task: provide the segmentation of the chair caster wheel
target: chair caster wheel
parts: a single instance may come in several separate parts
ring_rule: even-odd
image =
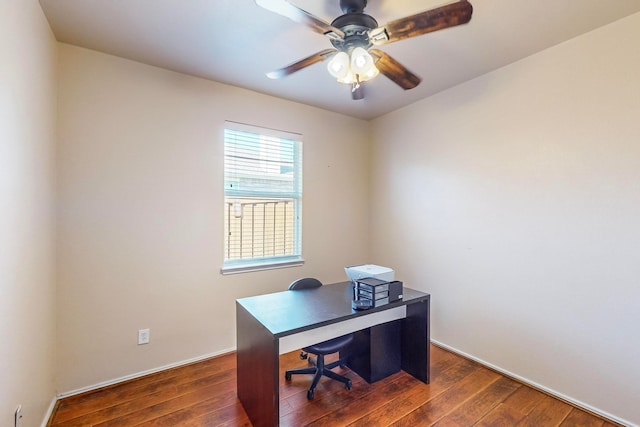
[[[285,379],[289,381],[290,379],[291,381],[291,374],[287,372],[285,374]]]
[[[313,400],[314,398],[314,390],[308,390],[307,395],[307,399],[309,400]]]
[[[348,390],[351,390],[352,386],[352,382],[350,381],[345,384],[345,388]]]

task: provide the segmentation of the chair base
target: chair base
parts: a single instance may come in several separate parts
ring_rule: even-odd
[[[290,380],[292,375],[299,374],[313,374],[314,376],[312,383],[307,393],[307,400],[314,400],[314,391],[321,377],[324,376],[343,383],[346,389],[350,390],[352,386],[351,380],[330,370],[338,366],[344,366],[344,360],[339,360],[325,365],[324,360],[324,355],[317,355],[316,361],[309,360],[317,366],[314,367],[294,369],[285,371],[285,379]]]

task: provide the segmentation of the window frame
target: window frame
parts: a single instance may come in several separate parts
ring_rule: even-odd
[[[223,215],[225,233],[223,243],[223,265],[221,269],[222,274],[232,274],[263,270],[286,268],[304,265],[304,260],[302,256],[302,212],[303,180],[303,143],[301,134],[230,121],[225,121],[223,133],[223,188],[225,213]],[[272,200],[271,203],[276,200],[291,200],[294,206],[293,219],[293,248],[291,254],[245,258],[227,258],[229,239],[226,221],[230,219],[230,213],[227,213],[229,199],[237,200],[242,198]],[[234,132],[246,132],[256,135],[258,139],[265,137],[271,139],[282,139],[293,141],[294,180],[292,192],[281,193],[254,191],[244,194],[229,189],[227,183],[227,147],[230,142],[227,138],[227,131]]]

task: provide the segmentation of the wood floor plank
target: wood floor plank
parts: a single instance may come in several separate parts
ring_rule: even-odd
[[[166,415],[173,413],[182,409],[190,407],[199,403],[206,399],[220,389],[217,385],[213,385],[204,389],[181,395],[154,405],[144,407],[140,409],[103,422],[93,424],[91,425],[106,427],[128,425],[135,425]],[[236,401],[237,398],[232,390],[227,390],[224,394],[220,395],[215,398],[219,401],[219,406],[227,406]]]
[[[480,368],[458,382],[443,393],[430,400],[413,411],[390,425],[412,427],[418,425],[431,425],[458,407],[481,389],[483,389],[493,382],[500,378],[500,375],[485,368]]]
[[[564,419],[560,425],[560,427],[603,427],[604,421],[595,417],[590,414],[580,410],[573,408],[572,409],[568,416]]]
[[[353,385],[351,390],[346,390],[339,382],[325,380],[321,392],[316,392],[316,396],[313,401],[307,401],[306,396],[306,390],[288,399],[294,410],[286,414],[281,414],[281,426],[294,426],[307,425],[324,416],[338,410],[343,407],[355,402],[363,403],[365,399],[383,394],[388,388],[395,388],[398,381],[405,382],[408,377],[399,373],[392,376],[386,381],[369,384],[352,372],[347,375],[352,381]]]
[[[172,427],[180,425],[187,425],[194,420],[198,420],[195,422],[202,422],[209,417],[215,415],[219,417],[221,413],[230,411],[235,415],[227,418],[235,418],[237,401],[235,395],[229,395],[226,393],[209,399],[203,400],[191,406],[185,407],[138,424],[136,426],[155,427]]]
[[[518,427],[558,426],[567,416],[572,409],[571,406],[559,400],[546,395],[544,397],[526,417],[517,424]]]
[[[437,422],[435,426],[439,427],[450,426],[460,426],[465,427],[474,425],[488,413],[521,386],[522,385],[506,377],[501,377],[484,389],[480,390],[475,395],[458,407],[452,412]]]
[[[545,397],[545,394],[529,387],[521,387],[504,401],[504,404],[510,407],[516,408],[525,415],[529,414]]]
[[[98,411],[92,412],[80,417],[65,421],[63,425],[67,427],[93,425],[119,419],[139,411],[145,408],[154,407],[164,402],[167,402],[185,394],[197,393],[213,399],[219,399],[215,402],[220,402],[226,400],[235,400],[236,394],[234,390],[236,379],[232,378],[225,381],[218,381],[218,376],[215,375],[207,378],[173,387],[112,406]]]
[[[416,387],[409,389],[397,398],[384,405],[377,407],[370,408],[370,412],[352,423],[353,426],[388,425],[401,418],[442,393],[459,382],[466,377],[480,368],[477,364],[464,359],[458,359],[456,363],[447,370],[438,376],[434,376],[430,384],[419,383]]]
[[[398,375],[395,381],[383,383],[380,387],[372,387],[376,384],[369,386],[370,393],[360,399],[351,401],[341,405],[331,412],[309,423],[308,426],[315,426],[338,425],[345,426],[366,415],[374,408],[383,406],[401,396],[409,390],[418,387],[424,386],[424,384],[407,374],[403,373]]]
[[[461,359],[460,357],[452,353],[435,346],[431,346],[431,360],[430,373],[432,377],[437,378],[441,374],[446,371],[457,363],[459,363]]]
[[[249,427],[252,425],[239,401],[238,400],[235,404],[223,407],[215,411],[194,419],[184,421],[180,426],[185,427]]]
[[[347,368],[339,371],[352,379],[353,389],[346,390],[343,384],[324,378],[317,387],[315,400],[307,401],[306,394],[311,378],[303,375],[290,381],[284,381],[284,370],[304,366],[306,362],[299,359],[297,351],[280,357],[281,423],[282,427],[316,426],[430,426],[485,426],[498,427],[531,426],[542,427],[553,426],[616,427],[611,423],[494,372],[474,362],[435,346],[431,346],[431,384],[423,384],[403,371],[370,385]],[[232,353],[160,372],[57,401],[48,427],[97,426],[142,427],[187,426],[245,427],[252,425],[237,397],[237,378],[236,355]]]
[[[512,427],[518,424],[521,420],[525,418],[526,414],[513,406],[502,403],[489,412],[480,420],[476,423],[474,427]]]
[[[133,400],[141,396],[145,396],[160,390],[169,390],[173,387],[218,373],[231,372],[234,376],[236,368],[235,354],[227,354],[189,365],[159,372],[102,389],[100,393],[89,392],[62,400],[56,411],[56,423],[65,422],[87,413],[101,411],[114,406],[114,402],[121,403]]]

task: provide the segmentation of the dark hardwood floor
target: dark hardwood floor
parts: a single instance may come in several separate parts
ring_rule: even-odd
[[[303,366],[306,362],[299,360],[297,352],[281,355],[280,414],[281,426],[438,426],[533,426],[540,427],[553,426],[610,427],[615,425],[454,354],[432,345],[431,384],[427,385],[402,372],[370,385],[348,370],[342,371],[352,378],[353,388],[347,391],[339,382],[323,379],[317,387],[314,401],[307,401],[306,392],[311,377],[295,375],[289,383],[284,380],[284,369]],[[56,406],[48,426],[251,426],[248,418],[236,396],[236,363],[235,352],[200,362],[154,374],[91,392],[62,399]]]

